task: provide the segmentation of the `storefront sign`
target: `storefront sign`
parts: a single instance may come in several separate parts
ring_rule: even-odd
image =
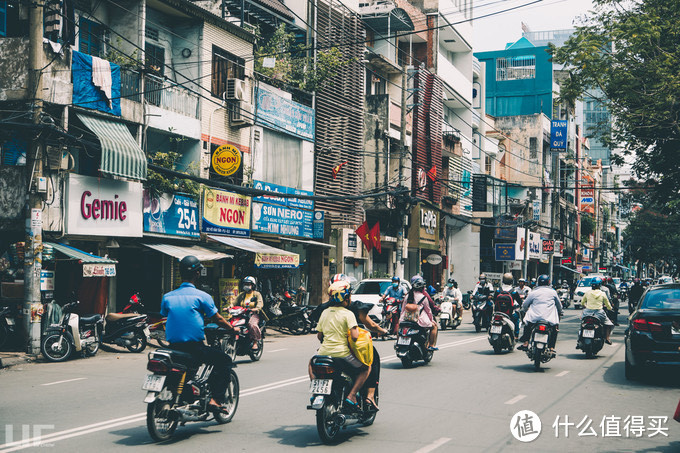
[[[116,269],[115,264],[93,263],[84,263],[83,266],[83,277],[116,277]]]
[[[55,281],[55,271],[51,271],[41,270],[40,285],[40,291],[54,291],[55,285],[54,287]]]
[[[241,165],[241,153],[234,145],[224,144],[217,148],[213,153],[211,161],[213,170],[221,176],[230,176],[237,172]]]
[[[537,222],[540,221],[541,209],[541,201],[539,200],[534,200],[532,203],[533,221]]]
[[[280,205],[292,208],[313,210],[314,206],[314,201],[310,199],[287,198],[271,196],[259,196],[253,198],[253,202],[259,202]],[[313,195],[313,192],[278,185],[271,183],[255,180],[254,183],[253,188],[277,193],[295,195]]]
[[[428,263],[432,265],[439,265],[443,260],[441,256],[436,254],[431,254],[426,257],[427,264]]]
[[[220,311],[225,313],[230,305],[234,303],[239,292],[239,279],[223,278],[218,280],[218,285],[220,301]]]
[[[313,239],[324,239],[325,223],[325,213],[322,211],[314,211],[313,230]]]
[[[290,255],[286,254],[273,254],[257,253],[254,262],[256,267],[261,268],[295,268],[299,267],[299,255],[295,254]]]
[[[525,253],[525,245],[528,250],[528,259],[541,259],[542,249],[542,242],[539,234],[531,231],[529,231],[527,240],[525,244],[525,228],[517,227],[517,237],[515,245],[515,255],[517,259],[524,259]]]
[[[495,257],[496,261],[515,261],[515,244],[508,244],[496,243],[495,246]]]
[[[159,196],[152,196],[148,190],[144,190],[143,216],[144,222],[144,231],[162,234],[187,237],[199,237],[198,223],[199,217],[197,200],[186,196],[180,195],[163,194]]]
[[[561,259],[561,265],[571,265],[573,264],[572,257],[566,257]]]
[[[516,226],[517,222],[513,217],[509,216],[502,216],[497,219],[495,234],[495,240],[503,240],[514,241],[516,237]]]
[[[287,99],[261,87],[256,88],[257,109],[256,122],[270,129],[280,130],[307,140],[314,141],[315,125],[315,113],[313,109],[304,105]]]
[[[357,248],[357,235],[354,233],[350,233],[347,237],[347,245],[348,251],[352,252],[356,252]]]
[[[555,246],[555,241],[553,240],[542,240],[542,253],[545,254],[551,254],[554,252]]]
[[[241,237],[250,237],[251,198],[243,195],[214,189],[205,189],[203,196],[203,214],[201,231],[208,233]]]
[[[435,210],[422,205],[416,205],[413,209],[411,219],[411,226],[409,230],[409,240],[411,245],[415,248],[439,250],[439,213]]]
[[[312,211],[308,211],[261,203],[253,203],[252,231],[255,232],[310,238],[314,238],[313,218],[314,214]]]
[[[554,257],[559,258],[563,256],[564,243],[561,241],[556,240],[554,244],[554,254],[553,252]]]
[[[65,203],[65,234],[82,234],[90,236],[141,237],[143,221],[142,216],[142,184],[137,182],[129,182],[105,178],[97,178],[74,174],[70,174],[68,179],[67,192]]]

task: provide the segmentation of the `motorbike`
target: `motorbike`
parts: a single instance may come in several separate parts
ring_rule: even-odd
[[[105,318],[106,322],[102,330],[99,331],[102,343],[110,344],[114,344],[118,346],[125,347],[128,351],[136,353],[142,352],[147,347],[147,338],[151,335],[147,323],[147,315],[144,314],[132,313],[123,314],[119,313],[110,313]]]
[[[340,429],[351,425],[360,424],[367,427],[374,423],[377,413],[373,407],[365,401],[364,389],[360,390],[357,394],[358,407],[354,408],[349,407],[344,400],[354,384],[353,378],[344,372],[342,366],[331,356],[315,355],[311,361],[312,371],[315,377],[310,383],[311,403],[306,409],[316,411],[316,419],[317,431],[324,444],[331,444],[335,442]],[[379,388],[376,388],[374,398],[376,403],[379,404]]]
[[[493,317],[489,331],[488,340],[496,354],[501,353],[505,348],[509,352],[513,351],[515,346],[515,324],[511,317],[505,313],[499,311],[493,313]]]
[[[380,323],[380,327],[384,328],[389,333],[386,335],[390,335],[394,333],[399,320],[399,311],[401,303],[393,297],[386,297],[382,303],[383,307],[383,313],[382,318]],[[385,339],[385,335],[381,338]]]
[[[74,312],[81,302],[75,301],[62,306],[62,317],[59,324],[52,324],[46,331],[41,342],[41,351],[46,360],[53,362],[64,362],[77,352],[86,357],[95,355],[101,346],[102,338],[101,334],[103,325],[103,319],[101,315],[97,314],[86,316],[81,316]]]
[[[265,300],[263,314],[267,322],[267,326],[280,328],[286,330],[295,335],[305,334],[310,332],[312,327],[312,323],[309,317],[309,312],[307,308],[299,306],[291,299],[287,300],[279,296],[269,295]]]
[[[446,330],[449,326],[451,329],[455,329],[461,324],[462,320],[458,313],[458,311],[454,309],[453,302],[453,298],[447,296],[443,298],[438,300],[439,304],[438,305],[441,311],[439,316],[441,331]]]
[[[570,304],[569,293],[570,295],[570,289],[568,288],[557,288],[557,293],[563,308],[564,309],[568,308]]]
[[[227,320],[234,330],[232,331],[218,327],[214,324],[208,324],[208,326],[216,328],[215,334],[208,339],[208,346],[217,346],[227,355],[231,358],[232,362],[236,360],[236,356],[243,356],[248,355],[253,362],[259,361],[263,353],[263,346],[264,332],[263,328],[265,323],[261,316],[259,324],[262,334],[262,339],[257,342],[258,350],[252,350],[253,342],[249,334],[249,329],[248,322],[251,315],[251,311],[243,307],[231,307],[229,311],[230,318]]]
[[[555,357],[555,353],[551,351],[548,347],[550,336],[555,334],[554,329],[551,325],[545,322],[537,322],[533,327],[528,348],[526,352],[529,359],[534,362],[534,367],[536,371],[540,370],[541,363],[546,363]]]
[[[15,333],[15,317],[12,308],[8,307],[2,307],[0,310],[0,348],[2,348],[10,339],[14,337]]]
[[[486,295],[477,293],[472,298],[472,305],[473,323],[475,327],[475,331],[479,332],[483,329],[488,329],[490,324],[491,312],[491,304]]]
[[[147,369],[150,373],[146,375],[142,387],[147,393],[144,401],[147,405],[146,419],[148,432],[155,442],[166,441],[173,436],[178,426],[191,421],[209,421],[211,416],[219,424],[224,424],[233,420],[239,401],[239,380],[234,370],[230,368],[225,402],[221,407],[221,411],[214,411],[208,406],[212,396],[208,382],[213,367],[196,361],[190,354],[168,349],[159,349],[149,353]],[[205,329],[207,337],[210,329]]]
[[[466,291],[467,297],[464,295],[462,300],[463,306],[464,309],[467,310],[471,308],[471,303],[472,291],[470,290]]]
[[[414,322],[404,321],[399,324],[399,330],[397,339],[394,346],[397,356],[401,361],[404,368],[409,368],[413,366],[413,362],[421,360],[428,364],[433,359],[433,351],[427,350],[427,345],[429,333],[429,329],[423,328]]]
[[[157,312],[151,312],[147,314],[148,339],[153,339],[163,348],[167,348],[169,345],[165,338],[165,326],[168,319]],[[119,314],[146,314],[146,308],[142,302],[139,293],[134,293],[131,297],[128,303]]]
[[[591,316],[584,316],[581,322],[577,343],[577,349],[581,349],[585,353],[587,358],[592,358],[601,350],[604,344],[604,327],[598,318]]]

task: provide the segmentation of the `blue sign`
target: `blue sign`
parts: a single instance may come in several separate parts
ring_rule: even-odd
[[[262,203],[253,203],[252,226],[252,231],[256,232],[274,234],[286,236],[295,236],[309,238],[314,238],[313,223],[314,212],[309,211]]]
[[[313,210],[314,206],[314,201],[310,199],[287,198],[283,197],[267,196],[259,196],[253,198],[253,202],[258,202],[274,204],[285,206],[292,208]],[[255,180],[253,186],[255,189],[284,194],[299,195],[313,195],[314,192],[282,186],[276,184]]]
[[[306,140],[314,141],[315,137],[315,114],[314,109],[287,99],[265,89],[257,87],[256,90],[257,108],[256,113],[256,123],[271,129],[279,130],[299,137]]]
[[[144,190],[143,225],[144,231],[175,236],[192,237],[199,237],[198,220],[199,216],[198,211],[197,201],[192,198],[181,195],[174,195],[164,194],[160,196],[151,196],[148,190]]]
[[[324,211],[314,211],[313,230],[313,239],[324,239]],[[355,236],[355,249],[356,247],[356,234]]]
[[[515,261],[515,248],[516,246],[514,242],[510,244],[495,244],[495,257],[496,261]]]
[[[559,150],[566,152],[567,146],[567,132],[568,122],[565,120],[551,120],[551,150]]]

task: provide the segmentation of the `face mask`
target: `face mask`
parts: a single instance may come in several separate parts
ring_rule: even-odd
[[[245,285],[244,287],[244,291],[247,292],[251,292],[253,289],[254,288],[250,285]]]
[[[392,287],[396,289],[399,285],[398,283],[392,283]]]
[[[453,286],[453,285],[454,284],[450,283],[446,285],[450,288],[454,287]]]

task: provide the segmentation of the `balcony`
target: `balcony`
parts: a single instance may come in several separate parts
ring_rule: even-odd
[[[192,118],[199,118],[199,97],[174,83],[152,75],[147,75],[144,79],[144,98],[150,104],[158,107],[161,109],[170,111]]]
[[[481,65],[479,61],[474,55],[472,61],[473,77],[479,78],[482,76],[481,71]]]
[[[473,110],[471,111],[472,115],[472,127],[478,129],[480,128],[481,124],[481,116],[479,112],[479,110]]]
[[[470,108],[472,104],[472,82],[440,52],[438,55],[438,75],[444,82],[444,103],[451,108]]]

